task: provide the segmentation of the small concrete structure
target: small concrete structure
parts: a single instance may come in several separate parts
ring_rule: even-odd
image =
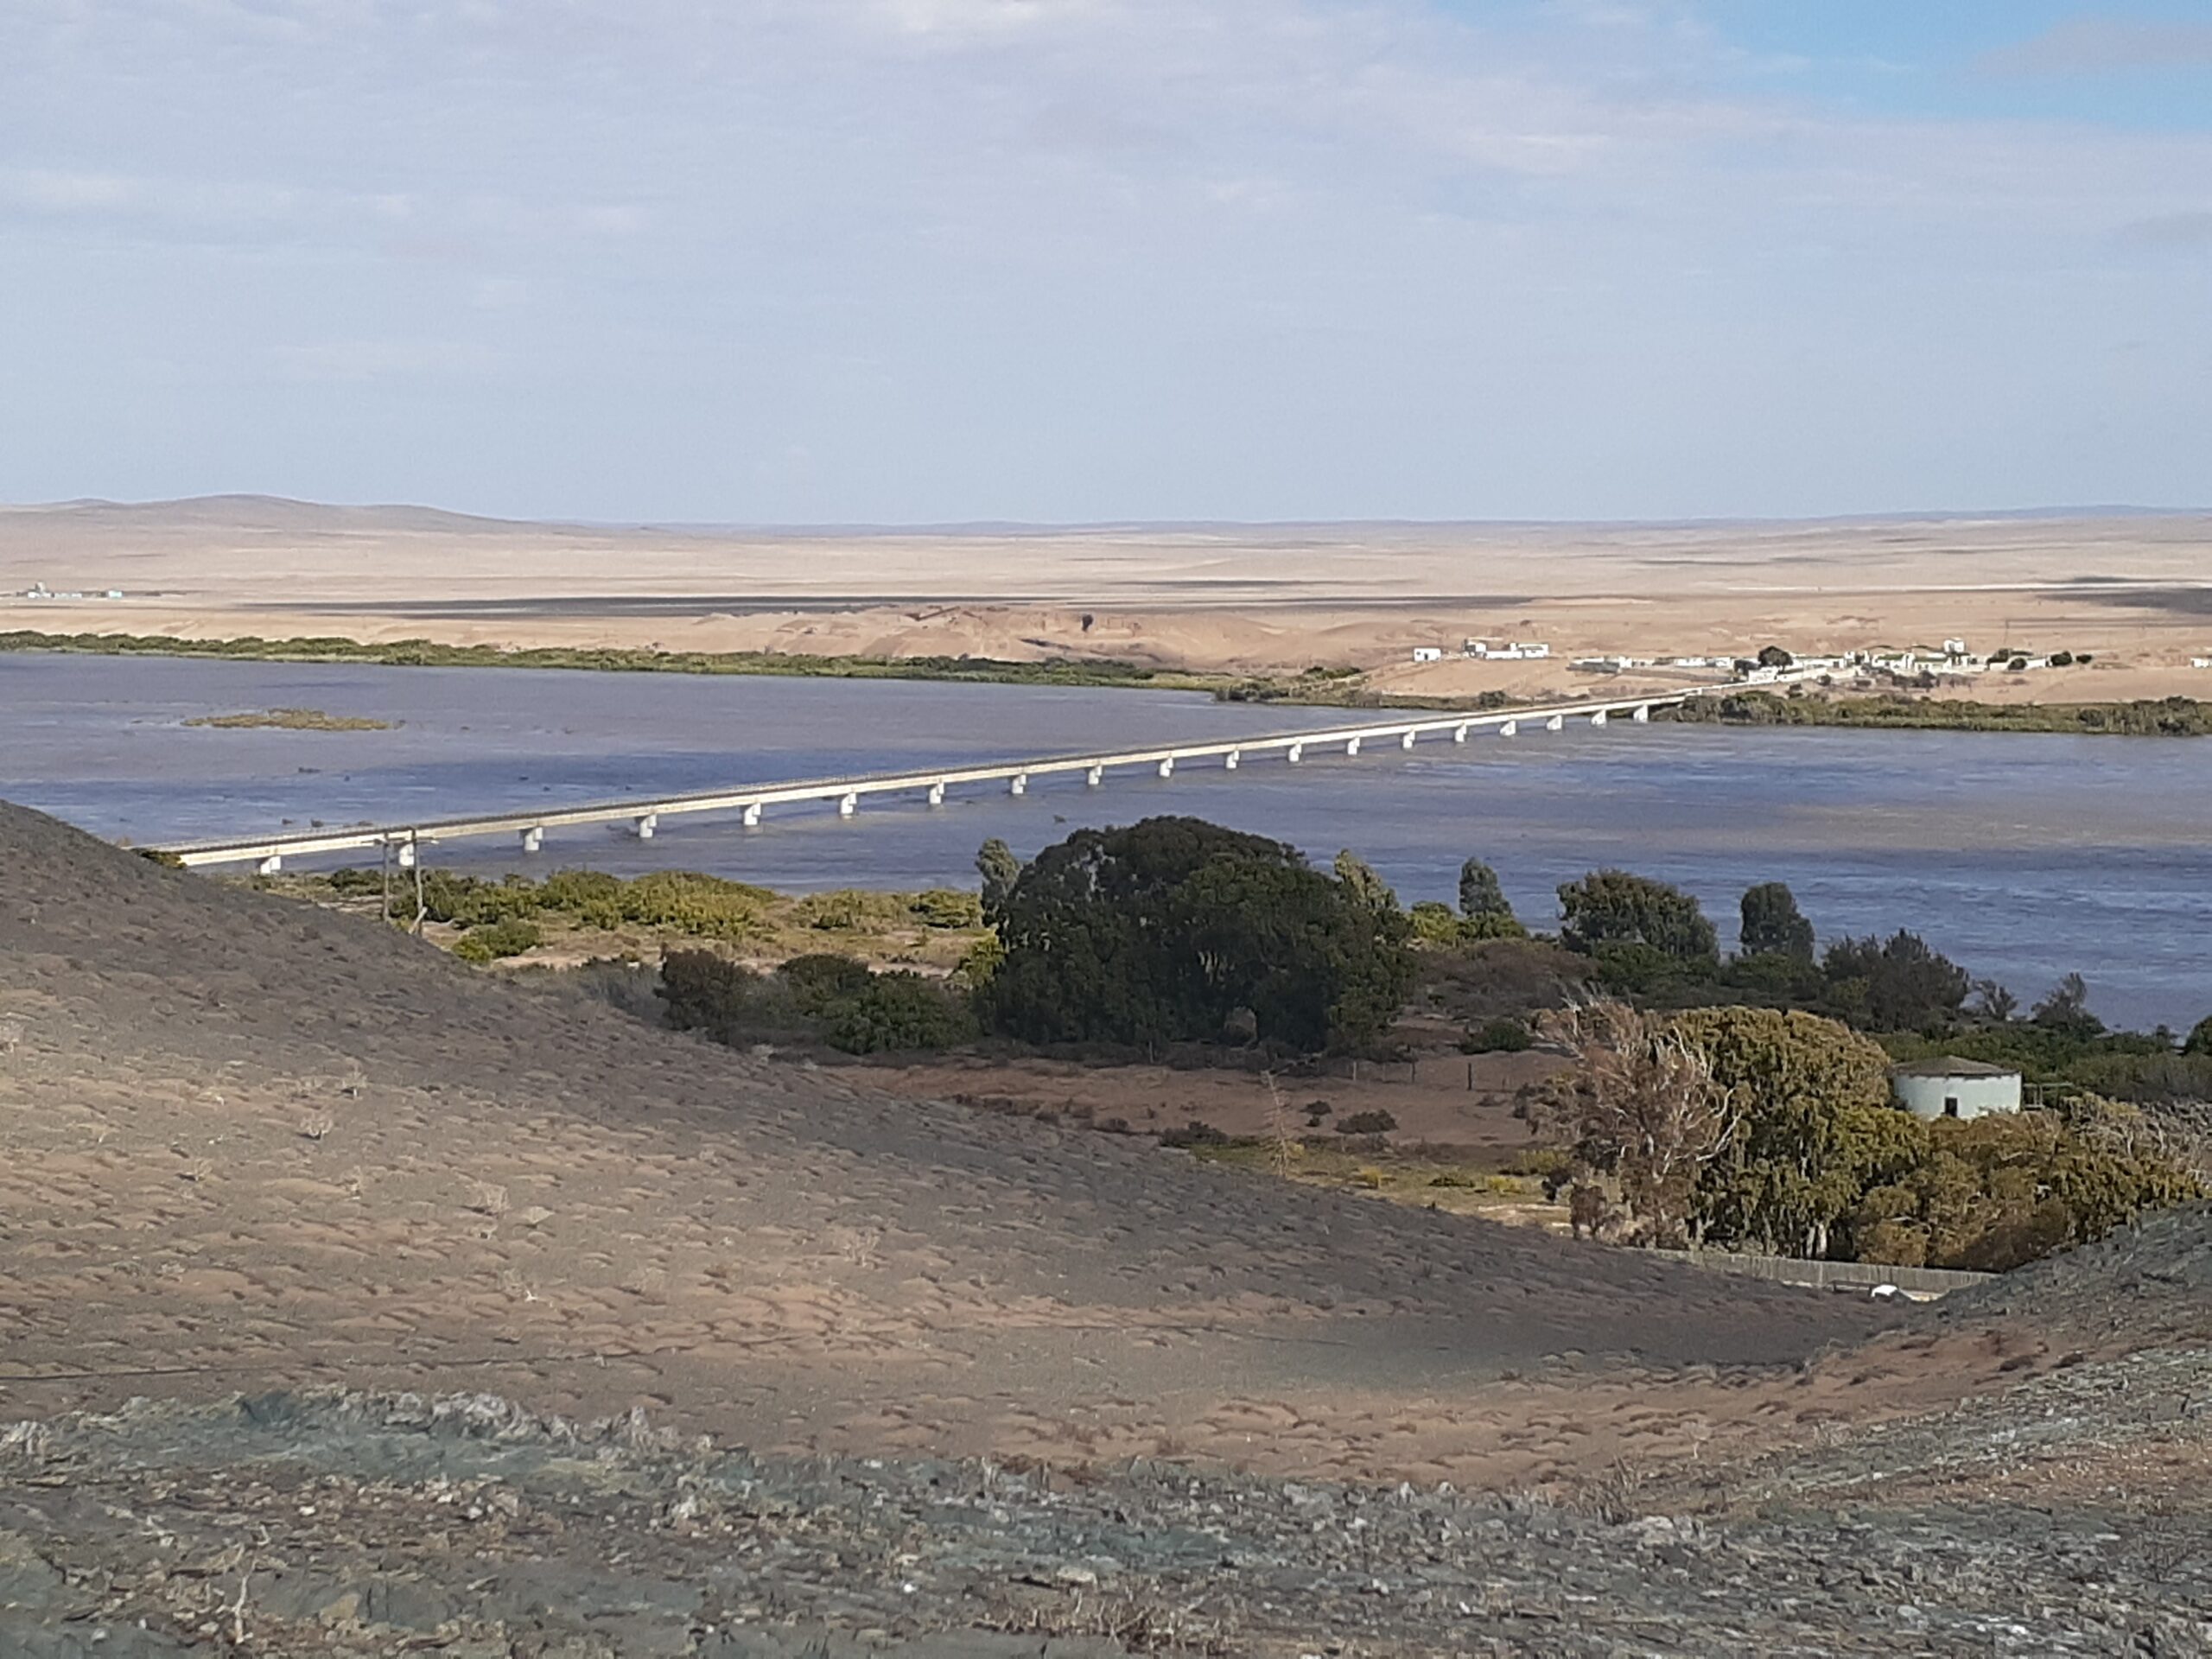
[[[1993,1113],[2018,1112],[2022,1103],[2022,1077],[2016,1070],[1951,1056],[1899,1065],[1891,1071],[1892,1096],[1898,1105],[1921,1117],[1971,1119]]]
[[[1432,646],[1417,646],[1412,649],[1412,661],[1416,664],[1424,664],[1441,661],[1443,655],[1442,648]]]

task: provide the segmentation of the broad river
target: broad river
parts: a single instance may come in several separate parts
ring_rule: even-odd
[[[1185,766],[1173,779],[1116,775],[1095,791],[1077,778],[1038,780],[1022,798],[982,788],[946,803],[870,802],[850,821],[825,808],[785,808],[753,832],[724,817],[669,818],[649,843],[611,825],[552,834],[536,858],[492,839],[441,846],[436,861],[473,870],[693,868],[787,889],[972,884],[975,849],[995,835],[1026,855],[1077,826],[1184,812],[1294,842],[1320,861],[1348,845],[1368,857],[1408,900],[1451,898],[1459,862],[1474,854],[1493,861],[1525,921],[1553,925],[1557,884],[1605,865],[1677,881],[1698,894],[1729,938],[1742,887],[1768,879],[1789,881],[1823,938],[1910,927],[1947,954],[2031,1001],[2067,970],[2082,971],[2107,1020],[2183,1028],[2212,1010],[2212,741],[1746,729],[1619,724],[1370,750],[1359,756]],[[1344,711],[1221,704],[1195,695],[845,680],[290,665],[175,659],[0,656],[0,794],[108,836],[146,842],[711,789],[719,785],[1246,735],[1351,722]],[[391,721],[389,731],[331,732],[188,728],[187,718],[283,707]]]

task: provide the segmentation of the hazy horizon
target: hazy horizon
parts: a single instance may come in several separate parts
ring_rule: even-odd
[[[1387,523],[1652,524],[1983,515],[2091,502],[2190,512],[2208,494],[2202,444],[2212,411],[2212,24],[2199,1],[1542,0],[573,0],[553,12],[512,0],[23,0],[0,23],[0,500],[157,499],[248,492],[545,522],[728,526]]]
[[[596,519],[570,517],[523,518],[475,512],[429,501],[374,500],[320,500],[258,491],[227,491],[194,495],[134,499],[94,496],[33,501],[0,501],[0,512],[114,510],[147,512],[234,504],[353,513],[421,514],[493,524],[664,531],[885,532],[1319,528],[1435,528],[1668,529],[1706,526],[1793,525],[2212,517],[2212,505],[2159,506],[2126,503],[2078,503],[2002,508],[1947,507],[1811,515],[1713,515],[1674,518],[1178,518],[870,520],[689,520],[648,517]]]

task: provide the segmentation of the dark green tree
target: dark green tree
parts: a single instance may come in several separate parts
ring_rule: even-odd
[[[1024,868],[1002,838],[990,837],[981,845],[976,862],[982,879],[981,901],[985,924],[996,925],[1007,899]]]
[[[1294,848],[1189,818],[1157,817],[1124,829],[1078,830],[1027,865],[1007,898],[998,928],[1007,955],[979,999],[993,1029],[1033,1041],[1103,1040],[1133,1044],[1216,1039],[1241,1011],[1249,1011],[1261,1040],[1305,1052],[1371,1042],[1394,1020],[1412,983],[1408,923],[1402,912],[1376,904],[1374,893],[1314,871]]]
[[[1617,870],[1600,870],[1558,888],[1562,913],[1561,942],[1572,950],[1590,954],[1601,945],[1645,945],[1677,962],[1711,962],[1718,957],[1717,932],[1694,897],[1669,884]]]
[[[1464,862],[1459,874],[1458,892],[1461,924],[1460,935],[1465,940],[1524,938],[1527,931],[1519,922],[1493,868],[1479,859],[1471,858]]]
[[[2183,1053],[2190,1055],[2212,1055],[2212,1015],[2208,1015],[2194,1026],[2183,1044]]]
[[[1677,1017],[1674,1028],[1701,1052],[1737,1124],[1722,1154],[1700,1169],[1692,1217],[1705,1240],[1814,1259],[1828,1255],[1833,1234],[1872,1185],[1916,1166],[1925,1151],[1924,1125],[1890,1103],[1889,1058],[1878,1046],[1836,1021],[1802,1013],[1746,1007],[1694,1010]]]
[[[1769,645],[1760,649],[1756,659],[1758,665],[1775,668],[1786,669],[1794,665],[1795,657],[1787,650],[1777,645]]]
[[[1897,1032],[1947,1028],[1955,1024],[1973,982],[1967,971],[1933,950],[1919,937],[1902,929],[1885,942],[1872,937],[1842,940],[1831,946],[1821,962],[1831,1001],[1856,1022],[1876,1031]]]
[[[1395,893],[1366,861],[1348,849],[1338,851],[1332,868],[1337,880],[1348,893],[1376,911],[1395,912],[1399,908]]]
[[[1760,884],[1747,889],[1741,899],[1739,949],[1745,956],[1776,955],[1809,963],[1815,957],[1815,933],[1810,921],[1802,915],[1789,886],[1778,881]]]
[[[2103,1034],[2104,1022],[2088,1009],[2088,987],[2080,973],[2069,973],[2031,1009],[2031,1019],[2037,1026],[2085,1039]]]

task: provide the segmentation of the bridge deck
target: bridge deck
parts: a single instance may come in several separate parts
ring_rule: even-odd
[[[1182,762],[1219,758],[1239,765],[1246,756],[1280,753],[1297,761],[1307,749],[1342,745],[1354,753],[1365,743],[1395,739],[1408,748],[1422,735],[1449,732],[1459,741],[1471,731],[1586,717],[1601,722],[1618,714],[1642,719],[1652,707],[1678,706],[1700,693],[1687,690],[1659,695],[1537,707],[1426,715],[1313,730],[1140,750],[1082,753],[977,766],[953,766],[897,772],[743,785],[709,791],[583,804],[575,806],[170,844],[154,849],[192,867],[254,861],[272,868],[283,858],[504,834],[529,836],[557,828],[630,821],[646,826],[661,817],[697,812],[742,810],[751,820],[772,805],[832,801],[849,812],[867,797],[1001,781],[1024,789],[1029,779],[1080,772],[1097,782],[1115,768],[1148,766],[1166,773]]]

